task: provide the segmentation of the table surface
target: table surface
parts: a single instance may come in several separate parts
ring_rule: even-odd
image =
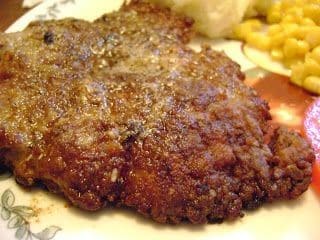
[[[27,9],[23,9],[22,6],[22,0],[0,0],[0,31],[4,31],[16,20],[21,16],[29,10]]]

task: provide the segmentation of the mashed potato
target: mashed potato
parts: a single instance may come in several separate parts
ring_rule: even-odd
[[[197,31],[211,38],[227,36],[232,32],[233,27],[241,22],[246,13],[250,15],[254,15],[265,12],[266,7],[273,1],[271,0],[149,0],[149,1],[170,7],[172,9],[177,12],[182,13],[193,18],[195,21],[195,27]]]

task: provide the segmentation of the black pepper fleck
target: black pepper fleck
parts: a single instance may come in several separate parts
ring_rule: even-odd
[[[44,41],[46,44],[50,44],[54,43],[54,36],[53,32],[49,31],[47,31],[44,35]]]

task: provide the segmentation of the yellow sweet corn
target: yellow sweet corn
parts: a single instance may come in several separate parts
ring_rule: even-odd
[[[310,57],[316,61],[317,61],[318,64],[320,64],[320,46],[319,46],[315,48],[314,48],[311,53],[310,56]]]
[[[275,60],[279,61],[283,60],[284,56],[282,49],[278,48],[273,48],[270,52],[271,57]]]
[[[306,41],[310,44],[311,48],[312,48],[316,47],[320,45],[320,26],[312,26],[314,27],[310,27],[306,33],[305,38]]]
[[[252,46],[257,48],[261,50],[266,50],[270,49],[270,38],[267,36],[261,33],[255,32],[250,32],[246,37],[246,42]]]
[[[303,63],[299,63],[292,66],[291,82],[299,86],[302,86],[302,83],[305,78],[306,78],[307,74],[304,67]]]
[[[320,0],[279,0],[274,3],[267,12],[266,20],[268,24],[266,29],[263,25],[260,20],[255,19],[251,20],[247,20],[235,28],[235,37],[244,41],[254,47],[264,51],[268,51],[273,60],[279,61],[292,70],[291,77],[291,81],[295,84],[313,92],[320,94]]]
[[[320,95],[320,77],[318,76],[310,76],[306,78],[303,82],[303,87],[308,90],[312,92]]]

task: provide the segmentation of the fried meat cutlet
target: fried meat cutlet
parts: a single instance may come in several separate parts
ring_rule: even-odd
[[[185,46],[192,36],[192,20],[172,13],[168,10],[137,0],[122,7],[119,11],[104,15],[93,23],[81,20],[70,19],[34,22],[21,32],[0,35],[0,162],[13,170],[16,180],[22,185],[31,186],[38,182],[45,184],[49,190],[63,195],[75,205],[85,210],[97,210],[106,206],[127,206],[161,223],[178,223],[185,221],[200,223],[236,218],[242,215],[243,209],[254,208],[264,202],[296,198],[307,189],[311,179],[311,167],[314,157],[312,149],[301,136],[284,128],[276,129],[269,143],[264,140],[269,128],[270,117],[268,104],[257,95],[255,91],[243,83],[244,76],[239,67],[224,54],[205,47],[198,53]]]

